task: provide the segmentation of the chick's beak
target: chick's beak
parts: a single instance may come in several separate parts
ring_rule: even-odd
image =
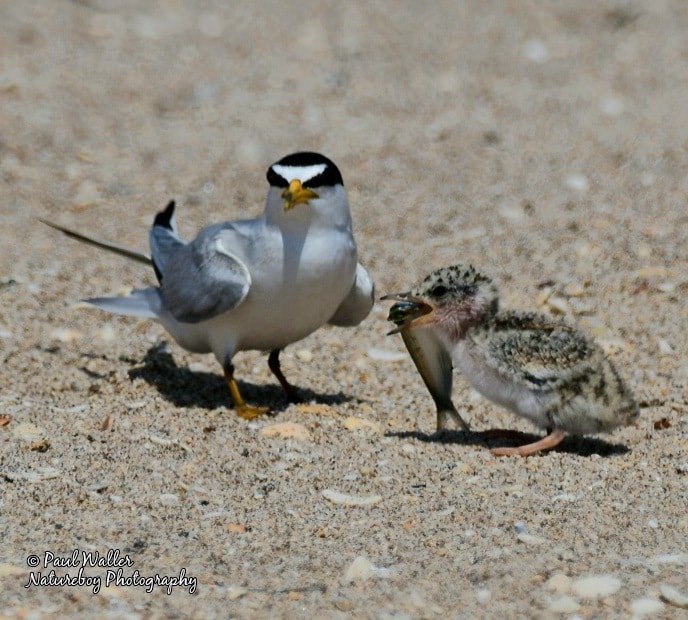
[[[432,322],[432,313],[435,311],[433,306],[419,299],[406,296],[384,296],[383,299],[397,299],[398,301],[389,309],[388,320],[396,323],[397,327],[388,333],[389,335],[401,332],[403,330],[414,327],[418,327]]]
[[[288,188],[284,190],[281,196],[285,200],[284,209],[285,212],[290,211],[296,204],[305,204],[314,198],[318,198],[318,194],[307,188],[304,188],[300,180],[296,179],[290,182],[290,184]]]

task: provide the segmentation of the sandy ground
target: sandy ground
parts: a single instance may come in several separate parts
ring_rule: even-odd
[[[0,8],[0,420],[0,616],[23,618],[62,617],[372,618],[687,617],[671,587],[688,596],[688,303],[688,105],[688,10],[681,0],[638,2],[416,2],[217,2],[4,2]],[[283,370],[301,390],[306,406],[288,406],[259,352],[236,356],[237,374],[250,401],[272,407],[274,415],[251,423],[238,419],[214,358],[185,353],[154,323],[110,316],[77,304],[83,298],[148,285],[154,275],[141,266],[78,244],[37,223],[41,216],[145,251],[151,217],[172,197],[179,202],[178,223],[187,237],[211,222],[259,215],[267,188],[264,170],[281,156],[299,149],[319,150],[337,161],[348,187],[361,259],[375,277],[379,294],[405,289],[435,267],[473,261],[499,281],[505,306],[562,313],[598,338],[635,391],[643,409],[638,424],[605,436],[567,440],[558,449],[529,459],[497,458],[476,438],[457,432],[435,442],[433,406],[398,337],[385,337],[387,304],[380,302],[359,329],[325,328],[284,351]],[[477,396],[456,377],[454,401],[475,428],[534,429]],[[24,586],[40,575],[78,575],[78,566],[63,567],[76,549],[79,566],[97,552],[102,563],[83,572],[103,585]],[[147,592],[147,577],[177,577],[185,570],[186,584]],[[367,507],[335,503],[324,490],[372,499]],[[297,438],[270,435],[283,421],[297,424]],[[104,580],[119,567],[128,580],[106,589]]]

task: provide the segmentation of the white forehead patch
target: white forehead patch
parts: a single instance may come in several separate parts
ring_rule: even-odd
[[[319,175],[327,168],[327,164],[324,163],[307,166],[286,166],[277,164],[272,166],[273,171],[283,178],[288,182],[290,182],[295,179],[300,180],[302,184]]]

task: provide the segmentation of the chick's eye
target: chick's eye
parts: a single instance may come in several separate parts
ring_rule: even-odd
[[[446,287],[443,285],[437,285],[432,289],[431,293],[433,297],[441,297],[445,295],[448,291]]]

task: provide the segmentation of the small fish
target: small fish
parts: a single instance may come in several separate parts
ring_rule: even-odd
[[[437,412],[437,431],[448,428],[449,419],[454,421],[457,426],[464,430],[470,430],[469,426],[462,418],[451,401],[452,385],[452,373],[453,369],[451,357],[431,330],[408,328],[404,326],[410,312],[417,308],[416,304],[402,300],[397,302],[390,308],[388,319],[397,324],[397,328],[390,333],[400,333],[409,353],[435,404]]]

